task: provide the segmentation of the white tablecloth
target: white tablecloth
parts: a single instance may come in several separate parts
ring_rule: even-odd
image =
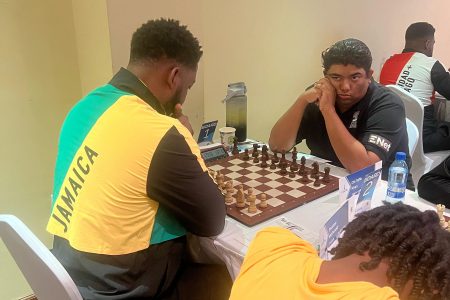
[[[216,237],[210,238],[196,238],[193,244],[196,249],[193,250],[199,261],[204,261],[215,262],[222,261],[226,265],[233,280],[237,277],[241,265],[249,244],[256,232],[265,227],[270,226],[279,226],[281,218],[283,218],[298,225],[304,229],[304,238],[311,242],[318,237],[320,229],[336,210],[339,206],[339,193],[336,191],[316,200],[285,213],[284,214],[252,227],[248,227],[231,218],[227,217],[225,228],[221,234]],[[414,206],[421,210],[425,210],[430,209],[435,210],[435,205],[420,198],[417,194],[417,192],[407,191],[404,203]],[[380,181],[375,190],[372,203],[372,207],[381,206],[386,194],[386,181]],[[331,169],[331,174],[338,177],[342,177],[348,174],[345,170],[330,165]],[[446,214],[450,214],[450,210],[446,208]]]

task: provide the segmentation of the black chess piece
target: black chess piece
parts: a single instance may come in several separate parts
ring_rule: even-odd
[[[259,151],[258,150],[259,146],[256,142],[255,144],[254,142],[253,147],[252,157],[254,157],[258,155],[259,155]]]
[[[291,170],[291,172],[289,172],[289,176],[290,178],[294,178],[295,176],[295,172]]]
[[[301,176],[305,173],[306,169],[305,171],[305,165],[300,165],[298,174]]]
[[[248,149],[245,149],[244,151],[244,155],[242,159],[245,161],[248,161],[250,158]]]
[[[261,168],[265,168],[268,167],[267,160],[267,158],[263,155],[262,154],[261,161]]]
[[[306,160],[305,156],[302,156],[300,162],[302,163],[300,164],[304,166],[306,162]]]
[[[278,151],[274,151],[273,154],[273,159],[272,160],[276,163],[280,162],[279,161],[278,155]]]
[[[238,141],[236,137],[234,137],[233,141],[233,145],[232,154],[234,155],[238,155],[239,153],[238,145]]]
[[[325,183],[329,183],[330,181],[330,174],[329,176],[330,171],[330,167],[325,167],[324,170],[324,175],[322,179],[323,182]]]
[[[307,183],[309,182],[308,175],[307,171],[305,169],[304,172],[303,171],[301,182],[303,183]]]
[[[258,156],[255,156],[253,160],[254,163],[259,163],[259,160]]]
[[[276,164],[274,159],[272,159],[271,162],[270,169],[274,170],[275,168],[276,170]]]
[[[315,180],[313,184],[316,188],[317,187],[321,185],[320,180],[319,178],[321,178],[317,175]]]
[[[280,162],[281,166],[279,164],[280,170],[280,174],[284,176],[285,175],[287,174],[286,165],[281,163]]]
[[[293,160],[297,160],[297,153],[298,153],[296,148],[294,145],[292,153],[292,158]]]

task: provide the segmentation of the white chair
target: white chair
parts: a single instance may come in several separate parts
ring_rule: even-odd
[[[418,142],[419,136],[419,132],[417,127],[412,121],[407,118],[406,117],[406,122],[408,137],[408,145],[410,156],[412,157],[416,148]]]
[[[2,214],[0,217],[0,236],[6,246],[38,299],[47,300],[83,300],[75,284],[65,269],[49,250],[29,229],[26,225],[15,216]]]
[[[419,132],[419,136],[415,150],[412,156],[412,164],[411,173],[415,184],[417,184],[421,176],[429,171],[445,159],[450,153],[450,151],[441,151],[424,154],[423,147],[423,140],[422,136],[423,132],[423,128],[424,108],[422,103],[418,98],[397,85],[387,85],[387,87],[401,98],[405,107],[406,117],[412,121],[416,126]]]

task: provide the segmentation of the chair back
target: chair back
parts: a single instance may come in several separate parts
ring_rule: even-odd
[[[0,236],[6,246],[38,299],[47,300],[82,300],[80,293],[72,279],[62,265],[53,255],[45,245],[33,234],[25,224],[16,217],[12,215],[0,214]]]
[[[419,137],[419,132],[417,127],[412,121],[407,118],[406,119],[406,123],[408,135],[408,146],[410,155],[412,158],[417,145]]]
[[[406,117],[413,122],[416,127],[418,131],[418,137],[416,146],[414,151],[412,155],[412,167],[410,171],[412,175],[413,179],[416,184],[422,175],[427,172],[430,171],[433,161],[424,154],[423,147],[423,141],[422,134],[423,130],[424,108],[422,102],[418,98],[397,85],[387,85],[386,87],[400,97],[404,105],[405,109]]]

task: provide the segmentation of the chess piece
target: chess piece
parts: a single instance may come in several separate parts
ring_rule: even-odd
[[[290,173],[289,171],[289,176],[290,178],[294,178],[295,177],[295,173],[292,169],[292,167]]]
[[[301,182],[303,183],[307,183],[309,182],[308,175],[307,171],[305,170],[304,169],[302,176]]]
[[[292,157],[293,161],[296,160],[297,160],[297,153],[298,153],[296,148],[294,145],[292,153]]]
[[[223,174],[219,174],[219,178],[218,183],[217,181],[219,187],[222,192],[226,191],[225,190],[224,174],[223,176]]]
[[[299,168],[299,170],[298,174],[301,176],[302,176],[304,175],[306,171],[305,169],[305,165],[303,164],[301,164]]]
[[[267,145],[264,144],[262,147],[262,156],[265,156],[267,158],[266,161],[269,160],[268,152],[268,148]]]
[[[245,161],[248,161],[250,158],[248,149],[245,149],[244,151],[244,155],[242,159]]]
[[[271,169],[273,170],[276,169],[276,163],[274,159],[272,157],[270,168]]]
[[[253,191],[252,188],[249,188],[247,191],[248,195],[247,198],[248,204],[249,202],[248,213],[255,213],[257,212],[256,201],[256,197],[257,196],[253,195]]]
[[[313,184],[313,186],[318,187],[321,185],[320,180],[320,179],[319,175],[316,175],[316,178]]]
[[[255,157],[259,155],[259,154],[258,150],[259,146],[256,142],[255,144],[254,142],[253,147],[252,157]]]
[[[238,139],[235,137],[234,136],[233,142],[233,146],[232,153],[233,155],[237,155],[239,154],[238,143]]]
[[[283,163],[286,162],[286,152],[287,151],[283,150],[282,149],[281,154],[280,165],[283,161]]]
[[[329,175],[330,171],[330,167],[325,167],[324,170],[324,175],[322,179],[323,182],[325,183],[329,183],[330,181],[330,177]]]
[[[230,181],[228,181],[225,186],[226,193],[225,196],[225,203],[230,204],[233,202],[233,197],[232,195],[234,190],[233,189],[232,182]]]
[[[263,154],[261,158],[261,162],[262,161],[260,166],[262,167],[260,168],[264,168],[268,167],[267,161],[267,157]]]
[[[237,188],[236,199],[236,207],[241,208],[245,207],[245,199],[243,190],[243,186],[241,185],[240,184]]]
[[[253,160],[254,163],[259,163],[259,160],[258,156],[255,156]]]
[[[312,175],[313,179],[318,173],[319,166],[317,162],[313,162],[312,165],[311,177]]]
[[[287,174],[286,165],[285,163],[280,162],[279,166],[280,168],[280,174],[284,176],[285,175]]]
[[[445,229],[447,229],[449,225],[447,221],[446,223],[444,216],[445,206],[441,204],[437,204],[436,206],[438,217],[439,215],[440,225]]]
[[[290,170],[294,172],[295,172],[299,169],[298,164],[296,161],[296,157],[293,156],[292,158],[292,162],[290,166]]]
[[[259,207],[263,209],[267,207],[267,198],[265,193],[261,193],[260,196],[260,202]]]
[[[306,160],[305,156],[302,156],[301,159],[301,165],[305,166]]]
[[[276,163],[280,162],[279,161],[278,155],[278,151],[274,151],[273,153],[273,157],[272,160]]]

